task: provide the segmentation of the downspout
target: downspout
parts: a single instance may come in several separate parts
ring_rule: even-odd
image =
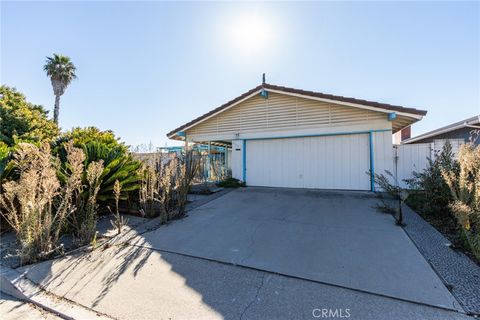
[[[369,141],[370,161],[370,186],[371,192],[375,192],[375,180],[374,161],[374,154],[373,135],[373,131],[370,131],[369,134]]]
[[[242,179],[245,184],[246,184],[246,150],[246,141],[244,138],[243,142],[242,151],[242,165],[243,173],[242,175],[243,179]]]

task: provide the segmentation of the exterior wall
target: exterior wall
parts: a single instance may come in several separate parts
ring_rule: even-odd
[[[233,141],[232,142],[232,146],[231,163],[232,177],[237,179],[239,180],[243,180],[243,152],[242,154],[243,146],[243,141],[241,140],[235,140]]]
[[[186,130],[187,140],[193,141],[232,140],[237,139],[270,137],[279,137],[293,135],[306,135],[310,134],[361,131],[376,129],[392,129],[392,123],[387,120],[387,114],[379,112],[301,98],[275,93],[269,93],[269,98],[265,99],[259,96],[253,97],[191,128]]]
[[[411,126],[407,126],[409,127],[404,128],[399,131],[396,132],[393,136],[394,144],[399,144],[403,141],[407,139],[411,138]]]
[[[226,162],[227,166],[227,170],[232,170],[232,151],[233,150],[229,149],[227,151],[227,160]]]

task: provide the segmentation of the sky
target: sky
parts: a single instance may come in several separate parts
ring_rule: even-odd
[[[166,137],[167,132],[259,85],[264,72],[268,83],[429,110],[427,116],[413,127],[413,136],[480,113],[480,2],[474,2],[246,2],[91,2],[17,2],[1,1],[0,6],[1,13],[0,82],[24,93],[29,101],[53,110],[54,98],[50,82],[42,68],[47,57],[55,53],[70,56],[77,69],[78,79],[74,80],[61,98],[60,125],[64,131],[77,126],[96,126],[103,130],[111,129],[129,145],[151,144],[155,146],[178,145]]]

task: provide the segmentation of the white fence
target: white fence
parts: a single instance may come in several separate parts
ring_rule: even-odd
[[[434,159],[436,155],[441,152],[447,140],[445,139],[437,139],[430,143],[409,144],[401,145],[394,145],[393,149],[394,167],[394,171],[393,173],[396,178],[398,185],[403,188],[408,187],[403,180],[413,178],[412,172],[414,171],[419,172],[424,170],[428,165],[428,158]],[[448,139],[452,147],[452,152],[455,158],[456,157],[461,145],[465,143],[465,139]]]
[[[393,173],[396,177],[399,187],[406,188],[407,186],[403,180],[412,178],[412,172],[415,171],[419,172],[428,167],[428,158],[433,158],[434,154],[433,144],[429,143],[420,143],[422,144],[417,144],[395,145],[393,149],[394,163],[394,171]]]

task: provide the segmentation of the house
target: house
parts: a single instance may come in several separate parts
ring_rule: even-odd
[[[422,119],[426,111],[387,104],[284,87],[263,83],[249,91],[211,111],[169,132],[166,137],[191,143],[202,143],[227,147],[227,157],[230,157],[232,176],[252,186],[361,190],[374,190],[373,175],[393,168],[392,134]]]
[[[415,137],[406,139],[400,142],[403,144],[423,144],[427,143],[431,145],[431,149],[433,153],[440,152],[448,139],[452,146],[452,151],[456,154],[461,144],[468,142],[472,136],[473,131],[480,130],[480,115],[477,115],[470,118],[460,121],[454,123],[434,130]],[[475,144],[480,144],[480,138],[472,139]]]

